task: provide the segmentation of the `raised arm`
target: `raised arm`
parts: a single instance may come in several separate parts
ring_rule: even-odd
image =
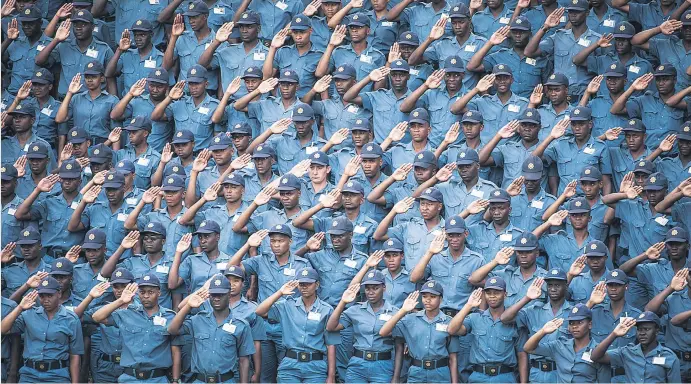
[[[397,323],[404,317],[415,309],[418,303],[419,295],[419,291],[415,291],[408,295],[408,296],[404,302],[402,307],[382,326],[378,334],[383,337],[387,337],[391,335]]]
[[[626,104],[628,100],[633,94],[635,92],[640,92],[646,90],[648,86],[652,81],[654,77],[650,72],[636,79],[629,88],[624,91],[617,99],[612,105],[610,109],[610,113],[617,114],[627,114]]]
[[[449,323],[447,330],[450,335],[459,335],[464,336],[467,334],[468,330],[463,323],[466,317],[476,308],[482,304],[483,288],[478,288],[473,291],[465,305],[462,308],[452,319]]]
[[[428,37],[424,40],[420,44],[409,57],[408,63],[412,66],[424,63],[424,54],[428,47],[435,41],[439,40],[445,35],[446,25],[449,19],[447,16],[442,16],[435,24],[432,28]]]
[[[397,214],[403,214],[407,212],[414,204],[415,200],[411,197],[408,197],[398,202],[379,224],[373,235],[373,238],[378,241],[383,241],[388,240],[388,229]]]
[[[332,54],[336,47],[343,43],[346,35],[347,29],[345,25],[338,25],[334,30],[331,36],[328,44],[324,53],[320,59],[318,63],[317,67],[315,71],[315,76],[320,78],[328,74],[330,65],[330,61]]]

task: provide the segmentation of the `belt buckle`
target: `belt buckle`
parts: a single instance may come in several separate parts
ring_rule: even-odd
[[[42,372],[46,372],[47,370],[46,364],[44,363],[39,363],[37,369],[38,370]]]
[[[140,377],[138,378],[143,379],[145,375],[145,373],[141,371],[137,372],[135,373],[137,373],[137,377]]]
[[[370,361],[375,361],[375,357],[373,353],[371,352],[366,352],[365,355],[365,360]]]
[[[547,362],[543,362],[542,361],[541,366],[543,372],[548,372],[550,367],[550,366]]]
[[[302,352],[298,353],[298,360],[302,362],[308,362],[309,360],[309,354],[307,353]]]
[[[683,360],[687,361],[691,361],[691,352],[682,352],[683,356],[682,357]]]
[[[122,356],[115,356],[115,359],[114,359],[116,363],[120,363],[121,357]]]
[[[433,369],[433,361],[429,360],[423,360],[423,365],[425,369]]]
[[[207,382],[210,383],[216,383],[216,378],[212,376],[213,377],[208,377]]]
[[[498,375],[498,370],[497,368],[492,366],[493,367],[487,367],[486,365],[485,370],[485,374],[492,376],[494,376]]]

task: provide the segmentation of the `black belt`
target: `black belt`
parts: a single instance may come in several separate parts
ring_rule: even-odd
[[[291,358],[295,359],[300,362],[307,362],[315,360],[323,360],[325,355],[321,352],[312,352],[312,353],[293,350],[288,349],[285,356]]]
[[[42,361],[28,360],[28,359],[24,361],[24,365],[30,368],[32,368],[41,372],[46,372],[46,371],[59,369],[69,367],[69,360],[54,360]]]
[[[415,366],[430,370],[434,369],[448,366],[449,358],[441,358],[443,359],[431,360],[424,360],[412,359],[412,365]]]
[[[616,368],[612,368],[611,371],[611,376],[613,377],[617,376],[621,376],[625,375],[625,369],[622,367],[618,367]]]
[[[486,375],[493,376],[506,373],[512,373],[515,371],[515,367],[502,364],[474,364],[473,367],[473,371],[486,374]]]
[[[153,378],[162,377],[167,375],[168,369],[159,368],[150,370],[141,370],[129,367],[124,368],[124,373],[130,376],[134,377],[139,380],[147,380]]]
[[[111,362],[119,364],[121,359],[121,357],[120,355],[116,355],[102,354],[101,357],[102,360],[107,362]]]
[[[459,310],[448,308],[442,308],[441,311],[445,314],[451,317],[454,317],[459,311]]]
[[[230,371],[222,374],[218,373],[210,375],[207,375],[200,373],[195,374],[195,379],[207,383],[221,383],[229,380],[234,377],[234,371]]]
[[[675,350],[674,352],[679,358],[680,359],[687,362],[691,362],[691,351],[677,351]]]
[[[531,366],[540,370],[544,372],[550,372],[556,370],[556,364],[554,361],[548,360],[531,360]]]
[[[382,352],[370,351],[365,351],[354,349],[354,356],[364,359],[368,361],[390,360],[392,356],[391,351]]]

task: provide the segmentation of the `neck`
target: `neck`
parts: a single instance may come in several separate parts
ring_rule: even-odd
[[[461,46],[468,40],[470,33],[470,29],[468,28],[466,32],[464,34],[460,35],[456,35],[455,37],[460,46]]]
[[[468,148],[476,149],[480,146],[481,142],[481,139],[479,135],[473,138],[466,138],[466,146],[470,147]]]
[[[359,42],[352,42],[351,45],[354,51],[359,54],[366,50],[367,48],[367,43],[366,39]]]
[[[91,45],[93,41],[93,37],[91,36],[87,38],[82,40],[76,40],[77,46],[82,50],[86,49],[90,45]]]
[[[315,191],[315,192],[319,192],[323,190],[327,185],[327,183],[326,179],[325,179],[318,183],[312,182],[311,183],[312,185]]]
[[[240,200],[233,201],[227,200],[226,203],[226,207],[229,213],[230,212],[235,212],[241,206],[242,202],[242,200],[238,199]]]
[[[557,9],[558,2],[555,2],[551,4],[543,4],[542,6],[545,14],[548,15],[552,13],[553,11]]]
[[[121,207],[124,201],[124,199],[114,203],[109,203],[109,207],[111,210],[113,212]]]
[[[575,36],[579,36],[579,37],[584,33],[585,33],[587,29],[588,29],[587,24],[583,23],[583,24],[576,26],[572,25],[572,30]]]
[[[274,254],[275,257],[279,265],[284,265],[288,263],[290,256],[290,252],[286,252],[285,254],[279,255]]]
[[[36,184],[45,177],[47,176],[47,172],[45,168],[39,173],[36,173],[32,172],[31,175],[32,178]]]
[[[196,106],[197,106],[203,102],[207,95],[206,92],[202,92],[201,95],[194,97],[196,96],[192,96],[193,101],[195,105]]]
[[[152,265],[160,261],[163,256],[163,253],[161,249],[160,251],[151,253],[147,253],[147,256],[151,264]]]
[[[261,173],[257,173],[259,179],[262,185],[263,185],[271,180],[272,174],[271,170],[270,168],[267,172]]]
[[[657,347],[658,343],[656,338],[652,338],[654,339],[648,344],[647,345],[641,344],[641,348],[644,355],[648,354],[651,351]]]
[[[344,208],[346,216],[349,220],[354,221],[359,216],[360,212],[360,206],[355,207],[357,208]]]
[[[50,100],[50,94],[46,94],[38,97],[36,97],[36,99],[39,103],[41,107],[42,106]]]
[[[381,175],[381,171],[379,170],[371,177],[367,176],[368,180],[372,186],[377,182]]]
[[[384,300],[383,299],[379,299],[379,300],[373,303],[370,303],[370,305],[375,312],[381,308],[384,304]]]
[[[476,186],[479,181],[479,176],[477,175],[468,181],[462,179],[462,180],[466,187],[466,190],[469,190]]]
[[[491,307],[488,308],[491,317],[496,320],[496,319],[500,318],[500,317],[505,310],[504,304],[500,306],[495,308]]]
[[[29,260],[25,259],[25,264],[30,271],[31,271],[37,268],[40,264],[42,260],[42,257],[36,257],[36,258]]]
[[[157,303],[154,307],[150,308],[148,308],[144,307],[145,312],[150,316],[160,311],[160,308],[158,304]]]
[[[69,287],[63,291],[61,291],[61,303],[63,303],[69,299],[71,295],[71,288]]]
[[[31,45],[33,45],[40,39],[41,35],[40,33],[35,35],[30,36],[26,35],[27,38]]]
[[[291,208],[284,208],[285,212],[286,212],[286,216],[291,217],[294,215],[299,213],[301,209],[299,205],[297,205]]]
[[[317,299],[316,293],[315,295],[306,296],[302,296],[302,300],[305,307],[306,308],[311,308],[316,301]]]
[[[231,295],[229,297],[229,306],[232,307],[233,305],[241,300],[242,296],[243,295],[239,294],[233,295],[231,292]]]
[[[550,299],[550,304],[554,312],[563,306],[563,305],[565,301],[565,296],[562,296],[562,297],[556,300],[554,300]]]
[[[520,269],[521,273],[525,276],[532,276],[535,272],[537,268],[537,264],[536,263],[532,263],[531,265],[525,267],[521,266]]]
[[[297,137],[298,137],[300,143],[303,144],[309,143],[312,139],[314,134],[312,130],[310,129],[302,133],[297,133]]]
[[[207,256],[207,258],[211,261],[216,259],[220,254],[220,253],[217,247],[215,249],[208,251],[205,252]]]
[[[512,93],[509,89],[509,91],[501,93],[498,92],[497,95],[501,102],[504,104],[511,98],[512,94]]]
[[[682,164],[684,165],[688,164],[689,161],[691,161],[691,154],[687,155],[683,155],[682,153],[679,153],[679,158]]]
[[[199,41],[205,38],[209,35],[211,31],[207,24],[206,26],[197,31],[194,31],[195,35]]]
[[[424,220],[427,227],[429,229],[436,227],[440,223],[441,219],[442,218],[438,215],[433,218],[429,220],[426,219]]]
[[[625,304],[625,302],[624,298],[620,298],[622,299],[616,300],[618,301],[610,300],[610,305],[613,315],[615,318],[620,317],[619,314],[623,311]]]
[[[493,220],[493,225],[495,229],[495,231],[500,232],[507,228],[510,223],[510,222],[507,218],[505,221],[501,223],[494,221]]]
[[[579,244],[584,242],[589,236],[589,233],[587,227],[579,229],[573,229],[573,233],[574,237]]]
[[[1,202],[2,206],[4,206],[10,203],[15,198],[16,194],[14,193],[11,194],[6,196],[2,196],[1,198]]]
[[[435,11],[439,11],[440,10],[446,6],[446,1],[444,0],[440,1],[433,1],[431,2],[432,6]]]
[[[103,257],[95,264],[90,264],[90,266],[93,272],[100,272],[101,269],[105,263],[105,257]]]
[[[223,322],[229,316],[230,312],[230,308],[224,308],[220,310],[214,310],[214,315],[216,319],[217,323]]]
[[[633,159],[637,159],[641,157],[645,152],[646,147],[643,145],[642,145],[637,149],[633,150],[629,149],[629,151]]]
[[[579,148],[584,145],[590,140],[591,136],[589,134],[589,136],[579,139],[577,138],[575,139],[576,143]]]
[[[293,95],[289,98],[282,98],[281,101],[282,102],[284,107],[286,108],[292,105],[296,102],[296,98],[295,95]]]
[[[529,200],[531,200],[537,196],[540,192],[541,189],[538,189],[534,191],[531,191],[526,188],[524,188],[525,193],[526,191],[526,195],[527,195]]]
[[[138,50],[140,57],[144,57],[150,54],[153,48],[153,46],[154,45],[150,44],[145,47]]]
[[[419,152],[423,151],[426,147],[428,143],[428,139],[427,138],[423,140],[425,141],[415,142],[417,141],[411,141],[411,146],[412,144],[413,149],[416,153]]]
[[[136,155],[138,156],[146,152],[148,148],[148,144],[145,139],[144,141],[143,139],[142,143],[139,144],[134,146],[135,152]]]
[[[592,280],[594,281],[598,281],[604,274],[605,273],[605,269],[603,268],[602,270],[598,271],[596,271],[591,268],[590,272]]]
[[[590,343],[590,337],[589,333],[585,333],[581,338],[574,338],[574,349],[577,351],[587,347]]]
[[[101,91],[100,86],[94,89],[90,89],[88,90],[89,94],[89,96],[93,99],[97,98],[101,93]]]
[[[312,47],[312,43],[311,42],[309,43],[301,46],[297,46],[296,44],[296,48],[299,54],[303,54],[309,51]]]
[[[436,317],[439,313],[440,312],[440,308],[438,306],[437,308],[430,310],[425,310],[425,315],[428,317],[426,318],[432,319]]]
[[[686,258],[678,258],[676,259],[671,259],[671,263],[674,271],[675,271],[675,273],[682,269],[686,267],[686,265],[688,262]]]
[[[601,5],[595,8],[593,8],[595,12],[598,16],[602,16],[606,13],[608,8],[606,3],[602,2]]]
[[[396,97],[399,98],[404,95],[407,91],[407,83],[406,81],[405,87],[397,88],[396,87],[392,87],[393,92]]]
[[[451,257],[455,260],[456,260],[461,257],[461,256],[465,250],[465,246],[463,243],[460,248],[454,249],[450,247],[449,246],[448,251]]]
[[[558,103],[560,104],[556,104],[552,103],[552,106],[555,111],[559,113],[563,111],[568,107],[568,102],[567,104],[566,99],[563,99],[565,100]]]
[[[31,129],[23,132],[18,132],[16,133],[16,137],[19,142],[23,144],[30,140],[33,134],[33,132]]]
[[[249,42],[243,42],[243,46],[246,52],[247,52],[255,48],[259,42],[258,38],[254,40]]]
[[[181,211],[183,207],[181,203],[181,201],[179,204],[173,205],[168,205],[167,207],[167,211],[170,217],[174,217],[178,215]]]

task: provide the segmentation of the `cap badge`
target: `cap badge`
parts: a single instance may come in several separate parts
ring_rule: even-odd
[[[172,178],[170,178],[166,181],[170,184],[172,184],[174,181],[174,179]]]
[[[456,224],[456,220],[452,219],[450,222],[451,225],[455,225]]]
[[[196,68],[192,68],[190,71],[191,74],[194,75],[198,72],[197,71]]]
[[[650,182],[653,183],[655,183],[657,181],[656,176],[655,178],[654,176],[650,178]]]
[[[393,244],[393,240],[392,242],[391,240],[387,242],[387,245],[392,246]]]
[[[418,155],[418,159],[421,159],[425,156],[421,153],[419,154]]]
[[[534,163],[529,163],[528,166],[529,169],[534,169],[535,166]]]
[[[18,110],[22,109],[22,105],[21,104],[17,106],[16,109],[17,110]]]
[[[0,172],[4,172],[2,173],[6,172],[6,168],[5,167],[1,167],[3,168],[0,168]]]
[[[497,280],[493,278],[493,279],[490,280],[491,285],[492,284],[494,284],[498,281]]]
[[[500,191],[495,191],[494,194],[495,196],[499,196],[501,194]]]
[[[339,67],[338,70],[338,72],[343,72],[344,71],[344,67]]]
[[[213,283],[217,286],[220,286],[221,285],[221,281],[219,280],[217,280]]]
[[[348,182],[347,185],[348,187],[352,187],[353,185],[353,183],[352,182]]]
[[[470,111],[466,113],[467,118],[468,117],[472,116],[472,111]]]
[[[242,16],[242,18],[248,18],[248,14],[246,13],[245,12]]]
[[[178,172],[179,171],[179,167],[175,166],[171,169],[175,172]]]
[[[527,243],[527,239],[526,238],[522,238],[520,242],[522,243],[520,244],[525,244]]]
[[[253,72],[253,68],[251,67],[247,69],[247,72]]]
[[[149,223],[148,226],[148,228],[151,228],[155,225],[153,223]],[[171,178],[170,180],[172,180]]]
[[[359,17],[360,16],[357,15],[353,16],[353,20],[357,20]]]
[[[368,152],[369,151],[372,151],[373,150],[373,146],[371,145],[367,147]]]
[[[577,4],[578,2],[578,0],[572,0],[572,4]]]
[[[591,247],[592,251],[593,250],[597,249],[597,245],[596,244],[592,244]]]
[[[616,64],[613,64],[609,67],[612,69],[616,69]]]
[[[580,114],[580,110],[578,109],[574,110],[574,115],[578,115]]]
[[[374,277],[374,273],[372,272],[371,271],[368,275],[369,278]]]
[[[157,70],[155,73],[156,76],[160,76],[161,75],[161,71]]]
[[[418,117],[419,115],[419,111],[418,113],[417,111],[413,113],[414,118],[415,117]]]
[[[307,270],[303,270],[301,274],[304,276],[307,276],[309,272]]]
[[[303,111],[303,108],[298,108],[297,112],[299,113],[303,113],[304,109]]]
[[[558,274],[558,270],[555,269],[551,271],[552,276],[553,275],[557,275]]]
[[[89,235],[89,240],[93,240],[95,239],[95,235],[93,233]]]
[[[282,229],[282,225],[278,224],[280,225],[276,225],[276,229],[281,230]]]
[[[42,77],[42,71],[41,73],[40,71],[36,73],[36,77]]]
[[[404,37],[407,39],[411,39],[412,37],[412,35],[410,34],[408,34]],[[456,11],[457,9],[459,7],[456,7]]]
[[[580,207],[582,205],[581,201],[576,201],[575,204],[576,207]]]
[[[460,153],[459,157],[464,158],[466,157],[466,153],[465,152],[461,152],[463,153]]]
[[[611,273],[612,277],[616,277],[618,276],[618,272],[616,271],[614,271]]]
[[[520,19],[518,19],[514,22],[517,24],[521,24],[522,22],[522,20]]]
[[[142,24],[142,20],[137,20],[136,25],[141,25]]]
[[[42,282],[42,286],[48,286],[48,284],[49,284],[47,280],[45,280]]]
[[[30,232],[29,231],[25,231],[23,234],[25,237],[30,235]]]
[[[72,164],[66,164],[65,168],[68,170],[71,170],[72,168]]]
[[[526,116],[528,117],[532,117],[533,113],[529,111],[527,113],[526,111]]]
[[[122,272],[120,271],[118,271],[115,273],[116,277],[120,277],[122,276]]]
[[[189,9],[194,9],[194,4],[190,4]]]
[[[671,233],[674,237],[675,236],[679,233],[678,232],[675,228],[674,231],[673,229]]]
[[[288,183],[288,179],[287,178],[283,178],[285,179],[282,179],[282,183],[284,184]]]
[[[27,15],[31,14],[30,13],[30,9],[26,9],[24,13]]]
[[[87,67],[90,68],[91,68],[95,65],[92,63],[88,63]]]
[[[37,146],[35,146],[31,149],[34,151],[38,151],[39,149],[39,147]]]
[[[205,222],[207,221],[205,221],[201,223],[200,226],[201,227],[205,227],[207,223]]]
[[[664,70],[665,67],[662,65],[658,67],[659,72],[660,71]]]
[[[84,14],[83,10],[82,12],[81,10],[79,13],[78,11],[78,16],[83,16]]]
[[[182,132],[178,132],[177,135],[177,137],[182,137],[183,133]]]
[[[499,64],[498,69],[504,69],[504,65],[500,65]]]
[[[556,75],[555,77],[555,74],[552,74],[550,77],[550,79],[555,79]]]
[[[591,172],[591,170],[589,169],[587,169],[583,172],[587,175],[589,175]]]
[[[291,74],[291,72],[290,71],[286,71],[285,73],[284,71],[284,76],[290,76]]]
[[[144,276],[143,279],[144,281],[148,281],[150,280],[150,276],[146,275],[148,276]]]
[[[217,137],[213,140],[217,143],[220,142],[220,138],[218,137]]]
[[[641,319],[645,317],[645,315],[646,314],[642,313],[639,315],[639,319]]]
[[[434,283],[431,282],[426,285],[429,287],[434,287]]]
[[[455,65],[457,61],[456,60],[455,58],[454,58],[450,60],[450,63]]]
[[[428,188],[425,192],[425,194],[430,194],[432,193],[432,189],[430,188]]]
[[[689,132],[691,129],[689,126],[685,126],[683,129],[684,132]]]
[[[577,313],[578,312],[578,308],[573,308],[572,311],[572,313]]]
[[[295,19],[295,22],[298,23],[302,22],[302,19],[298,17],[298,18]]]
[[[619,28],[620,31],[623,31],[627,28],[623,25],[621,25]]]
[[[108,176],[108,180],[113,180],[114,176],[114,174],[113,176],[112,174]]]

